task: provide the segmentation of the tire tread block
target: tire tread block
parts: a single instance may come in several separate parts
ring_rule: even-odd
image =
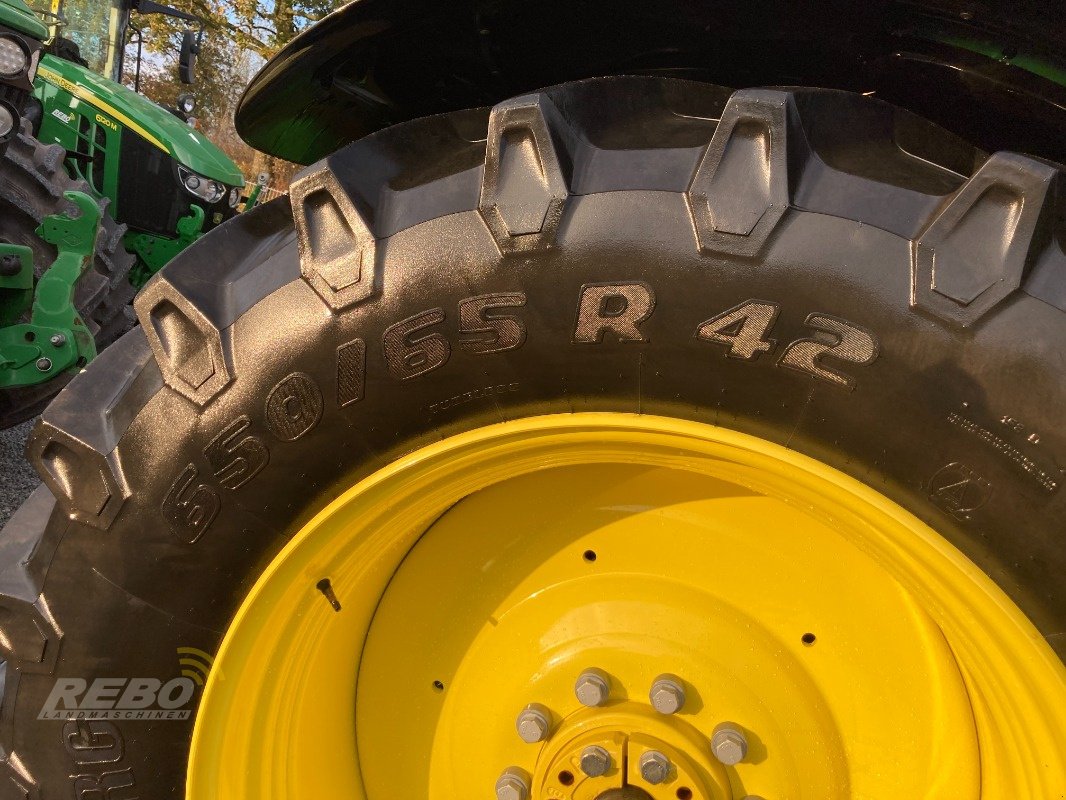
[[[790,201],[789,174],[789,129],[794,120],[795,113],[791,95],[782,91],[756,89],[736,91],[731,97],[690,184],[687,197],[700,248],[703,252],[722,252],[749,257],[757,255],[788,208]]]
[[[302,277],[334,312],[345,310],[370,297],[375,285],[376,241],[368,221],[349,193],[341,184],[327,160],[304,171],[291,185],[290,193],[299,246]]]
[[[1045,204],[1058,171],[1056,167],[1034,159],[1011,153],[997,153],[987,160],[938,213],[918,239],[913,249],[912,282],[912,305],[951,323],[963,326],[973,325],[1021,286],[1041,236],[1037,226],[1046,215]]]
[[[574,134],[546,92],[513,98],[494,107],[489,118],[484,173],[479,202],[479,211],[502,255],[547,249],[552,246],[568,197]]]

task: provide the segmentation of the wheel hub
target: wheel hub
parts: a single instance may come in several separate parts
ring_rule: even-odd
[[[641,703],[622,702],[608,710],[578,712],[556,731],[539,756],[535,773],[532,777],[532,797],[571,800],[609,796],[611,792],[638,791],[651,800],[682,798],[693,800],[716,800],[732,796],[724,766],[715,762],[707,741],[695,728],[679,720],[661,718]],[[610,767],[601,775],[588,775],[582,768],[582,755],[591,747],[601,748],[610,756]],[[662,776],[649,776],[641,761],[649,754],[661,755],[664,767]]]
[[[599,464],[540,471],[495,485],[465,499],[434,522],[408,554],[381,598],[364,648],[356,704],[356,722],[367,790],[415,795],[419,786],[442,787],[429,798],[459,797],[469,783],[491,788],[502,770],[516,767],[531,775],[530,800],[589,798],[606,789],[636,784],[658,800],[673,800],[679,787],[704,800],[722,800],[754,793],[781,797],[798,778],[820,798],[845,798],[872,789],[873,760],[908,765],[892,777],[876,776],[900,796],[915,796],[943,770],[951,772],[959,799],[978,796],[978,746],[967,694],[957,663],[927,615],[875,562],[808,515],[729,481],[644,466]],[[580,752],[591,743],[605,746],[618,766],[603,778],[581,780]],[[731,722],[749,735],[751,758],[735,758],[727,738],[720,761],[711,743],[720,724]],[[664,753],[676,769],[659,785],[640,777],[639,757],[651,749]],[[585,706],[583,678],[592,668],[607,681],[609,697],[601,707]],[[399,752],[409,764],[423,747],[437,755],[399,777],[391,765]],[[664,676],[676,676],[685,699],[674,714],[664,695]],[[545,720],[533,736],[531,714]],[[576,777],[570,785],[557,779],[563,772]]]
[[[619,789],[610,789],[595,798],[595,800],[654,800],[651,796],[643,790],[633,786],[629,786]]]

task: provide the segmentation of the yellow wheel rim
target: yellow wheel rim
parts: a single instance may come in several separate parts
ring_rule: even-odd
[[[301,529],[256,582],[225,636],[197,715],[188,777],[188,798],[494,798],[573,800],[728,800],[732,798],[1005,798],[1058,796],[1066,785],[1066,669],[1032,625],[991,580],[935,532],[873,490],[831,468],[779,446],[729,430],[666,418],[616,414],[581,414],[533,418],[487,427],[423,448],[352,486]],[[666,674],[684,693],[676,713],[648,695],[655,680]],[[597,681],[574,684],[591,669]]]

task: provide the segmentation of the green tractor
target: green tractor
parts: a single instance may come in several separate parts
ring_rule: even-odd
[[[35,233],[42,220],[68,209],[65,193],[74,189],[95,198],[103,211],[96,250],[89,269],[76,276],[72,302],[94,337],[96,348],[106,347],[134,323],[130,302],[137,287],[205,232],[235,215],[245,179],[234,162],[187,122],[193,96],[183,95],[181,109],[166,110],[119,83],[132,3],[123,1],[63,0],[54,4],[48,27],[19,0],[5,0],[0,3],[0,19],[7,31],[0,33],[0,58],[10,61],[0,102],[0,128],[5,151],[0,159],[0,241],[30,247],[38,278],[55,257],[55,247]],[[96,351],[81,351],[73,360],[50,349],[49,336],[35,336],[36,354],[20,338],[17,348],[0,346],[0,428],[34,415]],[[181,70],[183,80],[192,82],[192,65],[202,33],[190,29],[182,45]],[[139,3],[138,12],[172,14],[195,24],[195,17],[159,4]]]
[[[454,0],[358,0],[303,32],[253,80],[238,111],[237,130],[259,149],[306,164],[287,194],[211,231],[147,282],[134,303],[141,324],[101,355],[43,413],[26,451],[44,481],[0,534],[0,796],[41,800],[987,800],[1058,800],[1066,796],[1066,21],[1056,4],[913,0],[845,4],[788,0]]]

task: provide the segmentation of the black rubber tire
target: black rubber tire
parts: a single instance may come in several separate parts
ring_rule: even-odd
[[[182,797],[192,721],[62,723],[36,719],[56,677],[175,676],[178,645],[214,652],[241,599],[290,534],[343,486],[427,442],[505,419],[598,410],[666,415],[722,425],[778,442],[858,477],[928,521],[987,571],[1064,654],[1066,501],[1060,487],[1066,448],[1066,267],[1062,250],[1061,168],[1013,154],[987,156],[940,129],[870,98],[817,90],[723,90],[691,82],[613,77],[561,86],[485,109],[412,121],[363,139],[304,171],[288,197],[246,213],[197,242],[152,280],[135,302],[142,325],[102,355],[45,411],[28,451],[46,482],[0,534],[0,644],[6,664],[0,731],[8,779],[48,800],[67,797],[75,774],[156,799]],[[755,298],[773,324],[763,343],[723,321],[720,333],[740,335],[752,348],[699,339],[701,324]],[[88,737],[106,744],[108,761],[75,745]]]
[[[0,158],[0,240],[30,247],[33,251],[35,270],[38,276],[53,263],[56,253],[55,248],[36,235],[35,230],[45,216],[74,211],[62,193],[72,190],[88,191],[87,183],[68,176],[62,164],[66,154],[60,145],[44,145],[34,137],[28,121],[24,120],[20,131]],[[103,349],[129,330],[136,323],[131,303],[136,290],[127,277],[136,259],[124,249],[122,240],[127,228],[116,223],[108,212],[108,199],[99,201],[103,212],[92,269],[81,277],[75,291],[75,304],[95,337],[98,349]],[[5,428],[35,416],[71,378],[67,372],[47,384],[0,392],[0,428]]]

